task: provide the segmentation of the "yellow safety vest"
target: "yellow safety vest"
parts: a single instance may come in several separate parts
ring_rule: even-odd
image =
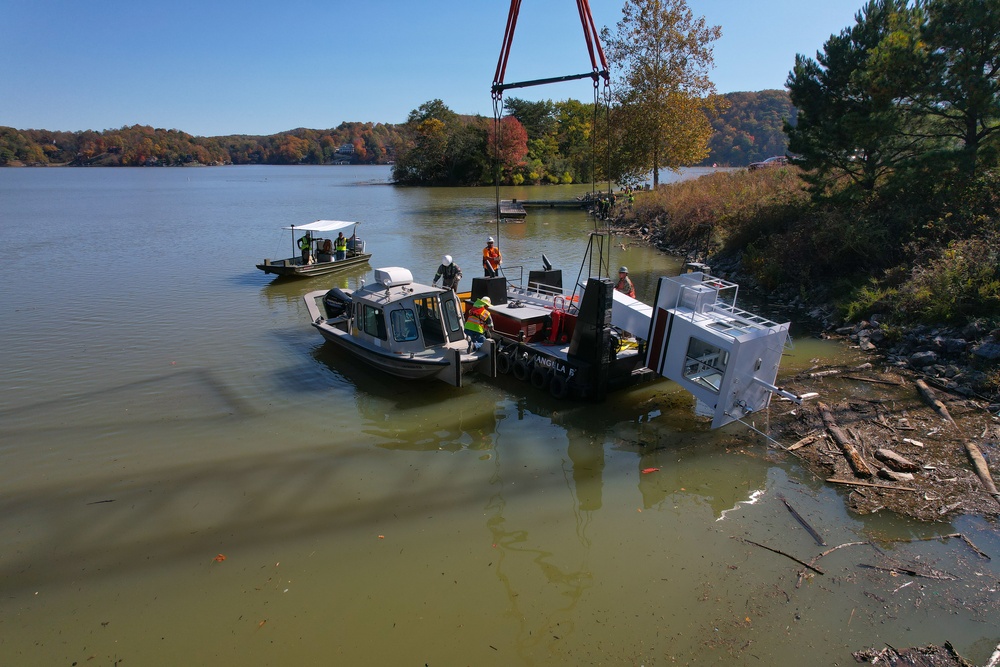
[[[485,306],[475,306],[469,311],[467,320],[465,325],[465,329],[471,331],[481,334],[485,332],[485,326],[489,323],[491,316],[488,310]]]

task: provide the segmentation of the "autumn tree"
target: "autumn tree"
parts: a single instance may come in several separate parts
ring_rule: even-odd
[[[499,163],[494,166],[499,169],[502,182],[512,182],[516,170],[524,164],[524,160],[528,153],[528,135],[524,127],[518,119],[512,116],[503,116],[500,121],[499,137],[495,125],[491,125],[489,130],[488,141],[491,156]]]
[[[707,143],[712,131],[706,113],[713,112],[719,102],[707,73],[714,66],[712,43],[721,37],[721,27],[707,25],[703,17],[695,18],[684,0],[626,0],[615,33],[606,28],[601,33],[612,66],[618,73],[615,96],[618,106],[612,123],[618,132],[619,149],[629,160],[618,159],[616,180],[652,171],[654,187],[658,184],[658,170],[697,163],[707,155]]]

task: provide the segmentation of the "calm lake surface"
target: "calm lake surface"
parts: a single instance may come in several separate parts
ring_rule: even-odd
[[[376,266],[401,265],[429,283],[443,253],[453,254],[470,286],[487,235],[495,235],[493,189],[400,189],[387,185],[388,168],[318,167],[223,167],[192,169],[0,169],[0,355],[0,665],[847,665],[858,648],[953,643],[965,657],[984,663],[1000,636],[1000,622],[976,600],[998,594],[1000,542],[993,526],[972,518],[925,526],[890,516],[850,517],[838,490],[771,452],[766,441],[738,423],[714,433],[692,414],[692,400],[667,380],[614,395],[598,406],[559,402],[511,379],[474,380],[461,389],[382,376],[332,348],[310,327],[301,295],[334,284],[355,287],[371,270],[303,281],[276,281],[253,268],[261,259],[293,255],[291,235],[279,227],[326,218],[358,220]],[[858,568],[872,553],[843,548],[820,561],[824,571],[797,587],[798,563],[735,538],[745,538],[808,560],[823,551],[788,513],[781,494],[834,546],[855,540],[926,537],[962,531],[995,560],[980,560],[956,540],[891,545],[901,560],[919,560],[963,576],[956,581],[916,580]],[[577,275],[592,221],[580,210],[532,210],[524,224],[502,224],[499,241],[507,267],[540,268],[542,252],[571,280]],[[681,271],[675,260],[622,239],[610,263],[629,265],[641,298],[651,299],[657,276]],[[799,336],[782,372],[852,358],[845,348]],[[506,188],[503,198],[570,198],[590,188]]]

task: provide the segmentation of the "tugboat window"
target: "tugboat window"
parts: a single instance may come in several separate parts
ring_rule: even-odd
[[[382,340],[387,340],[387,335],[384,317],[382,310],[369,305],[363,305],[362,322],[362,328],[365,333]]]
[[[684,378],[717,394],[719,393],[722,381],[728,362],[729,352],[709,343],[692,337],[690,341],[684,364]]]
[[[416,319],[414,311],[406,308],[401,310],[394,310],[390,312],[390,318],[393,332],[394,340],[398,342],[403,342],[417,340],[418,336],[418,331]]]

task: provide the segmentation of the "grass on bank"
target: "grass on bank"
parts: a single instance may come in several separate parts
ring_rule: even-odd
[[[860,196],[846,189],[820,200],[811,196],[796,167],[753,171],[718,172],[698,179],[671,184],[637,197],[633,210],[626,214],[626,224],[648,225],[657,243],[698,251],[712,258],[709,263],[730,263],[738,257],[740,281],[751,281],[761,288],[820,304],[833,303],[846,321],[858,321],[878,312],[885,321],[898,325],[941,324],[960,326],[976,320],[992,329],[1000,324],[1000,177],[993,173],[961,185],[943,180],[921,183],[917,176],[908,187]]]

